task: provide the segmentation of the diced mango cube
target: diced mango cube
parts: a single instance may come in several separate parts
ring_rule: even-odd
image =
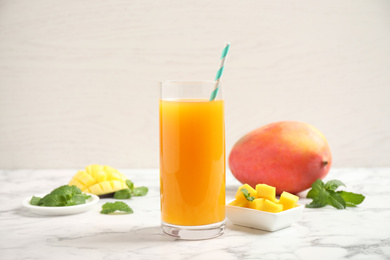
[[[106,193],[111,193],[113,189],[112,188],[110,181],[102,181],[104,182],[100,182],[99,184],[103,192],[104,191]]]
[[[117,180],[112,180],[111,182],[111,186],[114,191],[116,191],[127,188],[127,186],[125,185],[126,184]]]
[[[96,177],[95,172],[96,172],[101,170],[103,166],[99,165],[88,165],[85,169],[86,172],[94,178],[96,179]]]
[[[248,202],[250,202],[244,197],[242,198],[238,198],[233,201],[229,203],[229,205],[234,206],[242,207],[246,207]]]
[[[235,197],[236,199],[241,198],[245,199],[245,197],[242,192],[241,189],[245,189],[249,191],[250,196],[252,196],[256,198],[257,197],[257,193],[255,189],[253,189],[250,185],[246,184],[245,184],[241,186],[240,186],[237,191]]]
[[[107,175],[103,170],[103,169],[99,170],[94,172],[96,181],[97,183],[106,181],[108,176]]]
[[[74,177],[74,179],[78,180],[80,183],[87,187],[88,187],[92,185],[96,182],[94,178],[90,175],[84,171],[78,171]]]
[[[102,167],[104,171],[108,174],[113,172],[117,172],[117,170],[115,168],[105,165]]]
[[[276,213],[283,211],[283,205],[281,204],[277,204],[267,199],[266,198],[263,204],[262,210],[267,212]]]
[[[297,203],[299,199],[299,197],[290,193],[284,191],[281,195],[280,197],[279,204],[282,204],[283,206],[283,210],[291,209],[292,208],[296,207]]]
[[[248,201],[247,206],[249,208],[255,209],[258,210],[262,210],[265,199],[263,198],[257,198],[252,201]]]
[[[90,194],[91,193],[92,193],[96,195],[100,195],[103,194],[103,190],[101,188],[99,184],[94,184],[92,187],[91,185],[88,189]]]
[[[108,177],[106,178],[109,180],[116,180],[125,182],[127,178],[127,177],[122,174],[116,169],[112,167],[108,166],[103,166],[103,169],[105,173],[106,173]]]
[[[256,187],[257,197],[259,198],[263,198],[267,199],[272,202],[275,202],[276,188],[268,185],[266,184],[257,184]]]

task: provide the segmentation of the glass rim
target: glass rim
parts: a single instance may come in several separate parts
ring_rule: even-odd
[[[163,84],[217,84],[217,81],[213,80],[163,80],[165,81],[160,81],[158,82],[162,85]],[[222,81],[218,82],[221,83],[222,83]]]

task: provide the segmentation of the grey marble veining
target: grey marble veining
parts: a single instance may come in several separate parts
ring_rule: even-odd
[[[146,197],[132,198],[126,202],[135,210],[133,215],[103,215],[99,213],[102,204],[112,199],[102,199],[94,209],[84,213],[66,216],[49,217],[32,214],[21,206],[21,200],[34,194],[49,192],[54,188],[68,182],[77,170],[34,170],[0,171],[0,259],[178,259],[336,259],[390,259],[390,175],[390,168],[368,169],[332,169],[325,180],[338,179],[347,184],[347,190],[364,194],[367,198],[359,207],[337,210],[329,206],[319,209],[305,209],[301,218],[290,227],[274,232],[269,232],[237,226],[227,220],[227,227],[224,234],[219,238],[201,241],[177,241],[162,234],[160,227],[159,196],[159,178],[157,169],[144,170],[122,170],[137,185],[149,186],[150,190]],[[231,201],[239,184],[230,173],[227,173],[227,201]],[[304,191],[300,196],[300,203],[309,203]]]

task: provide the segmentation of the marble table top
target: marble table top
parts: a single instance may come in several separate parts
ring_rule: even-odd
[[[53,189],[68,182],[77,170],[0,170],[0,259],[154,259],[301,259],[390,259],[390,168],[357,169],[351,168],[342,169],[332,169],[325,180],[338,179],[346,183],[348,191],[365,194],[366,200],[358,207],[339,210],[329,206],[318,209],[305,208],[301,218],[290,227],[274,232],[268,232],[234,225],[228,220],[224,235],[214,239],[198,241],[183,241],[175,240],[163,234],[160,228],[159,193],[159,174],[157,169],[122,170],[136,185],[149,187],[148,196],[133,198],[126,202],[134,209],[134,214],[126,215],[106,215],[100,214],[101,205],[114,199],[103,199],[90,211],[74,215],[49,217],[36,215],[21,206],[22,200],[34,194],[47,193]],[[228,171],[227,176],[227,201],[231,201],[239,184]],[[304,191],[300,196],[300,203],[309,203]]]

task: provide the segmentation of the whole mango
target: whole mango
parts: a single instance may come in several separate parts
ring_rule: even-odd
[[[246,183],[254,187],[258,184],[261,183],[276,187],[276,193],[280,194],[284,191],[292,193],[297,193],[308,189],[315,180],[324,178],[330,170],[332,162],[332,157],[329,145],[324,135],[316,128],[306,123],[293,121],[282,121],[269,124],[255,130],[247,134],[239,140],[233,147],[229,156],[228,163],[231,171],[235,178],[242,183]]]

